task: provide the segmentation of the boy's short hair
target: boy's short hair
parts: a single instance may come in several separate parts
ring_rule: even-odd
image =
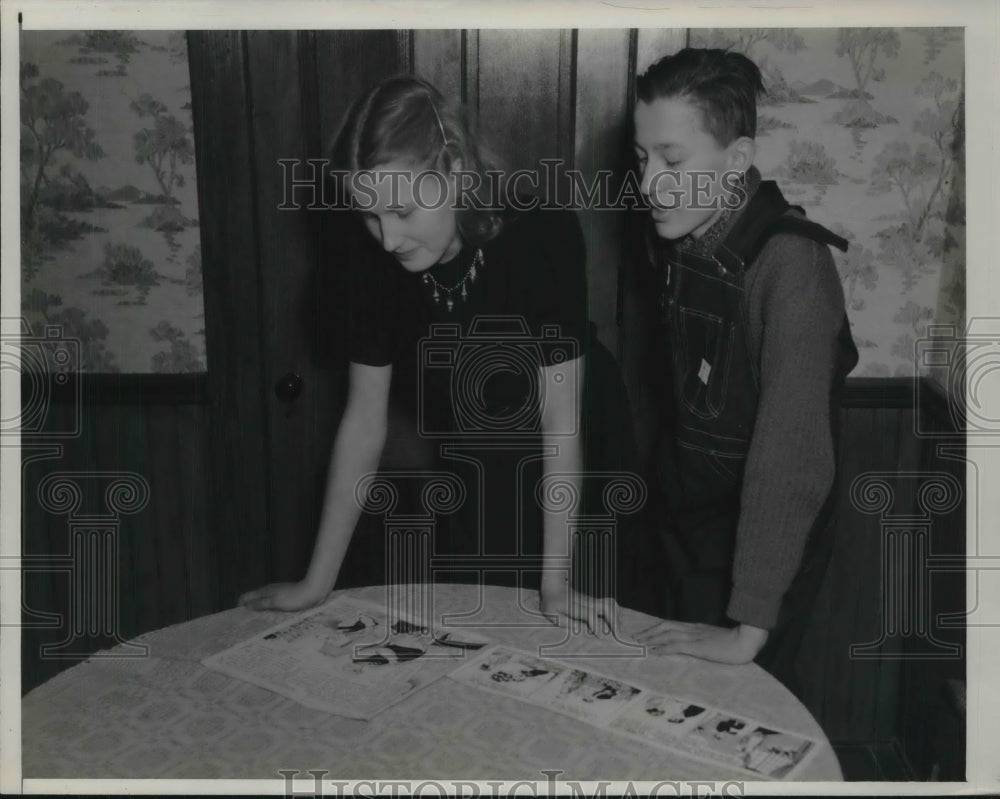
[[[649,103],[657,99],[675,97],[688,99],[701,110],[704,128],[722,147],[743,136],[755,138],[757,121],[756,98],[764,92],[761,71],[753,61],[741,53],[720,49],[685,48],[674,54],[665,56],[648,68],[636,81],[636,99]]]

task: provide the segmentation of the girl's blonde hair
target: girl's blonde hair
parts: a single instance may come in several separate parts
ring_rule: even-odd
[[[437,170],[448,176],[457,165],[464,172],[476,173],[479,178],[479,188],[470,192],[478,201],[467,200],[465,208],[456,208],[456,223],[463,241],[475,247],[497,235],[503,225],[499,209],[489,208],[490,196],[501,196],[495,188],[502,177],[497,160],[473,130],[461,105],[447,101],[432,84],[414,76],[402,75],[386,79],[373,86],[353,103],[334,144],[332,158],[334,168],[356,173],[395,161],[405,162],[420,170]]]

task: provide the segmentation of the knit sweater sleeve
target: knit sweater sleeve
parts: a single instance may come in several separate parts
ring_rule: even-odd
[[[760,389],[759,404],[744,473],[733,573],[733,587],[727,614],[737,621],[769,629],[776,623],[780,603],[800,564],[808,533],[833,484],[835,467],[830,417],[830,393],[835,371],[836,342],[844,312],[844,294],[828,247],[799,236],[777,235],[768,242],[750,273],[751,279],[747,287],[751,338],[759,341]]]

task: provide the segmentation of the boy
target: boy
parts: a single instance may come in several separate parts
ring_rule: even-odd
[[[839,390],[858,358],[845,314],[843,291],[827,244],[846,249],[846,242],[788,205],[775,183],[762,180],[754,165],[757,97],[763,90],[760,70],[740,53],[708,49],[686,49],[658,61],[636,80],[635,144],[641,175],[641,190],[650,207],[649,251],[657,281],[657,335],[663,347],[657,368],[664,371],[669,389],[657,448],[653,487],[660,500],[658,544],[666,561],[657,578],[671,589],[660,601],[659,614],[668,618],[638,637],[656,653],[682,653],[730,664],[757,661],[794,690],[792,664],[829,557]]]

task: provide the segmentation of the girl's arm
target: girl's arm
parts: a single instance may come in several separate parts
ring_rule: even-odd
[[[585,355],[575,359],[540,369],[541,391],[541,423],[544,449],[555,448],[557,455],[543,459],[543,482],[553,479],[572,483],[572,496],[581,498],[583,465],[581,423],[581,399],[584,383]],[[593,632],[599,630],[599,619],[605,618],[603,629],[609,630],[612,620],[604,612],[611,613],[611,609],[601,607],[605,602],[579,594],[571,588],[571,545],[568,522],[571,515],[579,511],[576,501],[566,508],[554,508],[547,491],[543,493],[543,549],[546,565],[543,569],[540,594],[542,611],[567,619],[573,619],[586,623]]]
[[[239,603],[255,609],[297,610],[310,607],[323,601],[334,587],[347,548],[361,512],[355,498],[355,486],[362,477],[376,470],[386,437],[387,419],[391,366],[373,366],[351,363],[347,405],[335,438],[317,538],[309,568],[304,579],[297,583],[281,583],[269,585],[240,596]]]

